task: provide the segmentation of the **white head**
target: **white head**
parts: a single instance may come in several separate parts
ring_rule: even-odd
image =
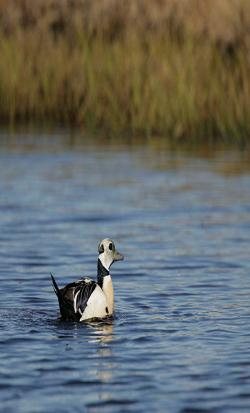
[[[99,257],[100,260],[103,266],[108,270],[115,260],[116,261],[123,260],[124,256],[117,251],[116,251],[114,242],[111,239],[107,238],[103,240],[102,240],[98,247]]]

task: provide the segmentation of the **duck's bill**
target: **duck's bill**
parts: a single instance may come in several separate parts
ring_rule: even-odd
[[[124,259],[124,256],[117,251],[115,251],[114,256],[114,261],[119,261]]]

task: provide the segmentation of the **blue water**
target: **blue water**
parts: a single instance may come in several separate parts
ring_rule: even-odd
[[[170,151],[162,148],[104,145],[70,146],[60,142],[60,133],[46,139],[36,136],[36,143],[8,144],[8,137],[0,147],[0,220],[0,410],[6,413],[18,412],[29,413],[76,412],[87,413],[144,412],[198,413],[250,412],[250,157],[244,153],[216,151],[206,158],[202,154]],[[114,240],[118,249],[126,258],[112,267],[116,306],[116,316],[113,322],[87,325],[60,321],[57,300],[50,283],[49,273],[53,272],[61,286],[84,275],[95,278],[98,242],[108,236]]]

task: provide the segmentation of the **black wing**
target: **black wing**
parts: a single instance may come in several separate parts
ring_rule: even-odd
[[[75,286],[73,294],[74,304],[74,309],[75,313],[79,313],[78,312],[82,315],[87,305],[87,303],[91,295],[94,291],[97,285],[97,283],[91,280],[82,280],[79,284]]]
[[[55,292],[58,298],[60,310],[61,315],[63,320],[80,321],[81,316],[86,307],[88,299],[96,287],[96,282],[86,278],[66,285],[64,288],[59,289],[59,288],[54,278],[51,273],[51,276]]]

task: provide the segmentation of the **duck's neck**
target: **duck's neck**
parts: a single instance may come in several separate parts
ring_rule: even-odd
[[[97,272],[97,280],[98,284],[102,289],[106,297],[107,301],[109,314],[112,315],[114,310],[114,293],[112,281],[111,276],[108,269],[104,266],[100,258],[98,259]]]
[[[98,258],[97,269],[97,280],[100,287],[103,288],[104,280],[105,277],[110,276],[109,270],[104,266],[100,258]]]

